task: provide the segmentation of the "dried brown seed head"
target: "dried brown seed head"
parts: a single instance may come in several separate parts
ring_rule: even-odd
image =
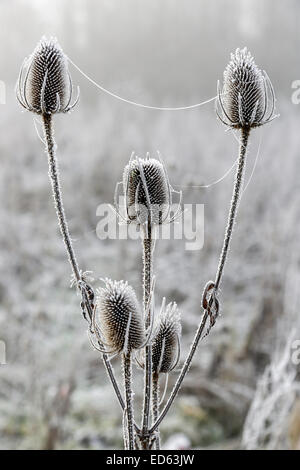
[[[164,302],[156,324],[156,331],[152,343],[152,371],[158,373],[167,373],[173,370],[176,366],[179,360],[180,346],[179,344],[181,332],[180,315],[176,303],[170,303],[165,307]]]
[[[17,85],[17,98],[23,107],[38,114],[48,115],[60,112],[67,112],[73,108],[78,100],[78,96],[74,104],[70,105],[73,91],[71,78],[68,69],[68,61],[60,46],[55,38],[46,39],[44,36],[38,44],[29,59],[25,61],[22,67]]]
[[[124,170],[123,177],[123,185],[128,221],[133,221],[141,225],[146,224],[150,217],[152,225],[162,224],[165,220],[170,210],[171,198],[171,188],[163,165],[159,160],[151,158],[136,158],[131,160]]]
[[[142,313],[135,293],[133,289],[127,282],[121,281],[114,281],[105,279],[105,287],[98,289],[97,294],[96,308],[97,318],[96,318],[103,341],[108,350],[118,353],[122,352],[127,353],[139,348],[145,343],[145,332]]]
[[[274,117],[275,99],[273,87],[266,73],[261,71],[256,65],[250,52],[246,48],[242,49],[238,49],[231,55],[231,59],[224,72],[224,79],[222,93],[218,88],[218,95],[217,104],[222,115],[221,117],[217,109],[218,117],[227,125],[236,128],[257,127],[271,121]]]

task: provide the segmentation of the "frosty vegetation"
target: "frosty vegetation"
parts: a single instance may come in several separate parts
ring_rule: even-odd
[[[291,362],[294,341],[300,338],[299,315],[299,214],[297,122],[299,111],[280,95],[280,111],[284,118],[274,122],[271,128],[256,131],[250,146],[245,180],[249,179],[261,135],[262,141],[257,167],[252,180],[242,198],[237,226],[222,287],[222,316],[207,339],[201,344],[176,404],[161,426],[161,436],[166,448],[299,448],[300,436],[299,366]],[[118,448],[122,446],[122,419],[98,353],[89,348],[79,307],[80,300],[69,287],[69,271],[50,199],[46,160],[28,114],[21,114],[16,106],[10,104],[0,119],[6,138],[0,140],[1,158],[1,262],[3,275],[0,286],[0,339],[6,342],[7,366],[0,366],[0,448],[97,448]],[[72,238],[80,263],[99,276],[128,280],[141,298],[140,257],[134,240],[99,240],[95,233],[97,205],[103,202],[112,202],[114,183],[120,179],[134,141],[136,151],[145,153],[145,149],[154,153],[159,145],[175,189],[183,189],[185,201],[205,203],[205,247],[199,252],[185,251],[184,240],[160,241],[157,245],[155,272],[160,280],[156,287],[157,297],[175,300],[183,313],[182,357],[186,355],[199,320],[199,294],[208,278],[213,278],[222,243],[228,205],[231,196],[233,173],[216,186],[201,188],[224,174],[236,158],[237,142],[230,133],[222,133],[210,107],[182,115],[155,114],[133,109],[99,96],[92,103],[80,103],[80,112],[58,118],[56,138],[59,143],[61,173]],[[136,403],[140,410],[139,393],[144,373],[137,370]],[[171,373],[169,387],[174,384],[176,376]],[[116,373],[120,376],[119,364],[113,363]]]

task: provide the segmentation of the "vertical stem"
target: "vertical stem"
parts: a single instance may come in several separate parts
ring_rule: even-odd
[[[235,179],[235,181],[232,198],[229,212],[227,225],[225,235],[222,251],[220,257],[218,268],[216,276],[214,289],[217,291],[220,285],[223,272],[228,252],[233,230],[235,220],[239,201],[241,188],[243,179],[243,175],[245,164],[245,160],[248,141],[249,136],[250,132],[250,128],[241,128],[241,139],[240,143],[238,164]]]
[[[151,291],[151,287],[153,270],[153,262],[152,251],[153,247],[152,234],[151,228],[149,228],[148,233],[148,238],[144,237],[143,242],[143,291],[144,307],[145,315],[147,312],[147,316],[145,318],[145,325],[147,329],[150,325],[150,311],[146,312],[147,307]]]
[[[148,230],[145,230],[143,241],[143,289],[144,303],[145,325],[147,329],[150,325],[150,308],[147,312],[151,291],[153,264],[153,250],[152,229],[150,224],[148,224]],[[142,434],[146,435],[149,427],[150,403],[151,399],[152,365],[152,352],[151,343],[145,347],[145,356],[144,395],[143,415],[142,424]],[[144,439],[143,444],[145,448],[149,448],[149,439]]]
[[[52,121],[52,114],[43,114],[44,131],[49,164],[49,175],[52,187],[55,206],[59,223],[60,230],[66,247],[70,263],[75,276],[78,282],[80,279],[80,272],[72,244],[63,205],[62,196],[59,179],[59,175],[58,164],[56,158],[56,147],[53,130]]]
[[[154,371],[152,378],[152,415],[153,423],[155,423],[158,418],[159,408],[159,374],[155,372]],[[157,429],[157,435],[155,441],[155,446],[156,450],[160,450],[160,439],[159,432]]]
[[[133,411],[132,388],[132,375],[131,354],[129,353],[123,355],[124,380],[125,396],[125,412],[126,414],[125,419],[127,423],[127,430],[128,446],[129,450],[134,450],[134,424]],[[126,436],[124,436],[124,441],[126,441]]]
[[[239,153],[238,165],[235,179],[232,199],[229,211],[227,227],[226,228],[224,242],[220,257],[219,265],[217,271],[214,289],[218,290],[221,280],[229,248],[230,241],[232,236],[233,228],[238,206],[242,184],[245,165],[245,160],[250,128],[241,128],[241,137]],[[205,310],[191,346],[190,350],[183,366],[174,386],[170,396],[166,404],[159,417],[150,429],[150,433],[155,431],[163,420],[177,395],[181,385],[190,366],[199,342],[202,336],[209,315],[207,310]]]

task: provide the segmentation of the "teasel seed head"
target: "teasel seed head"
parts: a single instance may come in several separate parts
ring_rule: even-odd
[[[166,307],[164,298],[160,313],[156,322],[156,327],[154,336],[152,342],[152,370],[156,373],[169,373],[177,366],[180,354],[180,338],[181,332],[180,313],[175,302],[169,303]]]
[[[18,79],[16,92],[19,103],[27,110],[43,115],[50,115],[61,112],[65,113],[74,108],[78,101],[79,97],[79,91],[74,103],[71,103],[73,92],[72,82],[68,68],[68,60],[66,56],[55,38],[46,39],[44,36],[37,45],[30,57],[24,61]]]
[[[129,164],[125,167],[123,175],[123,188],[125,199],[127,223],[134,222],[140,225],[144,225],[149,222],[152,225],[159,225],[165,222],[169,214],[170,208],[172,201],[172,190],[162,161],[152,158],[151,159],[148,154],[146,158],[131,158]]]
[[[127,354],[142,347],[145,342],[145,331],[142,313],[135,293],[133,289],[127,282],[104,279],[105,287],[98,289],[97,293],[96,308],[96,326],[99,330],[105,347],[109,353],[122,353]]]
[[[216,102],[216,111],[219,118],[225,125],[238,129],[258,127],[269,122],[275,118],[274,112],[275,106],[275,97],[274,90],[268,75],[257,67],[251,54],[246,48],[242,49],[238,49],[231,55],[231,59],[224,72],[224,77],[223,88],[221,92],[218,82],[218,94]]]

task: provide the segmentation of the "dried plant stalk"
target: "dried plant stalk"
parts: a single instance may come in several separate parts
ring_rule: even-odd
[[[144,302],[145,324],[146,329],[150,327],[151,319],[150,314],[151,310],[149,305],[150,301],[153,271],[153,257],[154,241],[152,238],[152,228],[150,224],[144,232],[143,245],[143,290]],[[152,347],[150,342],[145,348],[145,354],[144,391],[143,416],[142,421],[142,437],[141,442],[145,449],[149,449],[150,442],[149,438],[146,438],[149,426],[150,405],[151,399],[152,373]]]
[[[133,407],[133,403],[132,380],[132,368],[131,353],[126,353],[128,354],[123,354],[123,369],[124,377],[125,399],[125,415],[127,423],[128,450],[134,450],[134,428]]]
[[[222,250],[219,263],[214,285],[214,289],[218,290],[219,288],[223,272],[227,256],[232,235],[235,220],[237,212],[240,195],[243,179],[244,170],[245,166],[245,162],[247,147],[250,131],[250,127],[246,127],[241,129],[241,136],[238,163],[232,199],[229,211],[228,221]]]
[[[153,424],[157,421],[159,413],[159,399],[160,401],[159,394],[159,375],[157,372],[153,372],[152,379],[152,414]],[[160,449],[160,438],[159,429],[157,429],[155,439],[155,449],[158,450]]]
[[[81,277],[78,265],[70,236],[63,205],[61,189],[59,179],[59,171],[56,156],[56,146],[53,133],[52,114],[45,114],[42,116],[43,120],[44,130],[49,166],[49,175],[51,182],[55,206],[60,228],[61,234],[66,247],[69,259],[72,269],[77,281],[80,281]]]

